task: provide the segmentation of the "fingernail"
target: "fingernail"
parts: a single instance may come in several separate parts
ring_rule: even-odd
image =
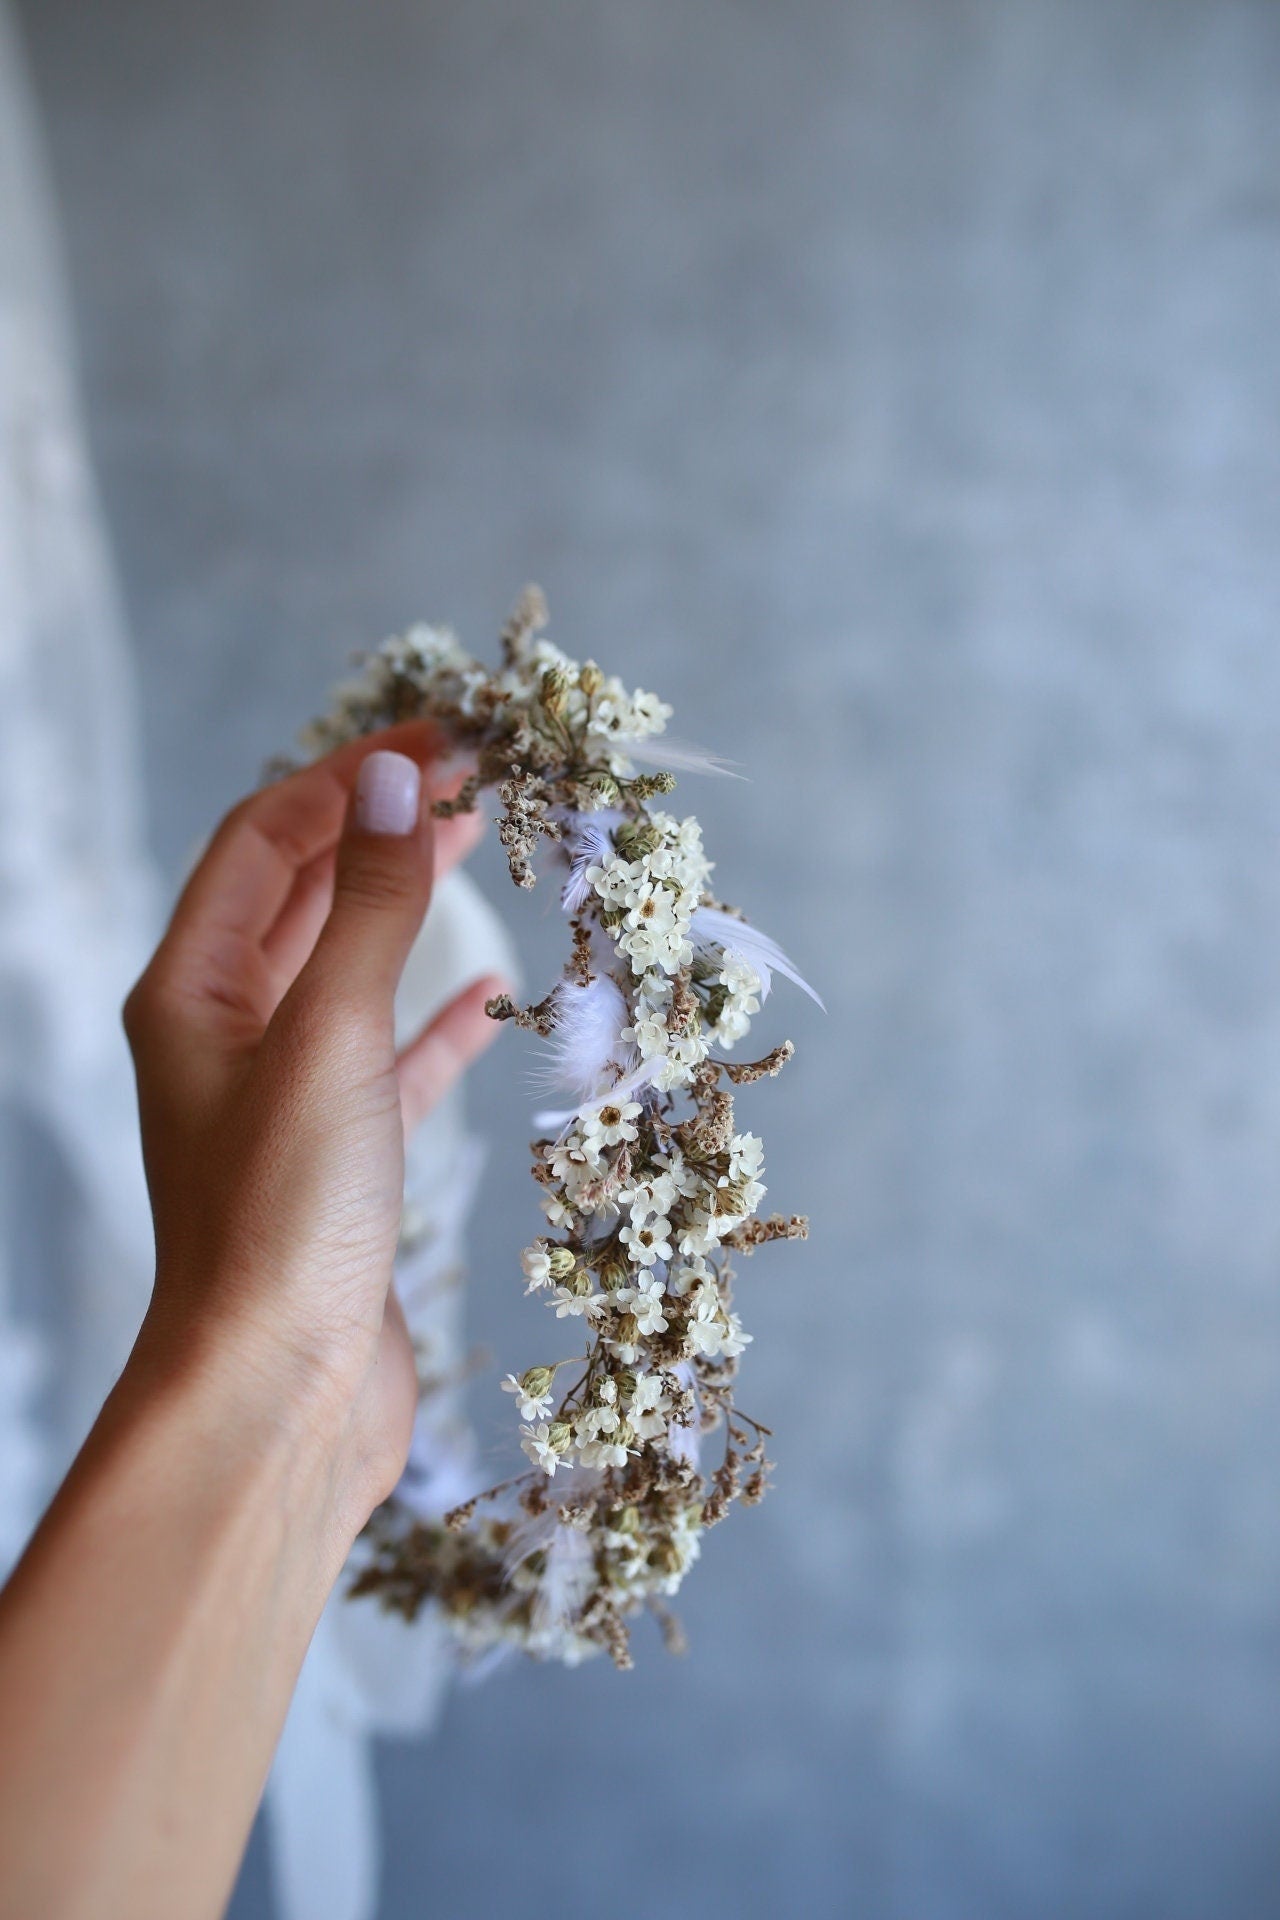
[[[355,815],[358,826],[368,833],[402,836],[408,834],[415,828],[418,819],[421,773],[418,763],[406,756],[389,750],[378,750],[369,754],[360,765],[355,794]]]

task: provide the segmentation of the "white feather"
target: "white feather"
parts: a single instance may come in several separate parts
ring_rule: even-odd
[[[701,906],[692,915],[692,932],[696,943],[701,947],[714,946],[741,959],[761,977],[761,998],[767,998],[772,982],[772,973],[776,971],[796,985],[825,1012],[825,1004],[774,940],[759,930],[717,909]]]
[[[555,991],[553,1012],[554,1028],[547,1040],[536,1072],[545,1086],[562,1088],[584,1101],[604,1096],[629,1075],[636,1061],[635,1050],[620,1037],[630,1018],[628,1003],[613,978],[601,973],[584,986],[564,980]]]
[[[636,740],[620,740],[617,749],[638,764],[660,770],[697,773],[714,776],[741,779],[746,778],[725,758],[695,744],[664,736],[651,736]]]
[[[504,1573],[509,1581],[521,1564],[537,1551],[543,1554],[545,1562],[534,1600],[534,1627],[543,1633],[565,1626],[579,1610],[592,1584],[594,1568],[589,1537],[580,1529],[566,1525],[559,1517],[559,1505],[597,1483],[600,1476],[591,1470],[573,1469],[556,1479],[555,1500],[538,1515],[521,1514],[512,1527],[503,1556]]]
[[[544,1632],[564,1627],[576,1619],[595,1579],[594,1557],[587,1533],[579,1528],[558,1524],[546,1549],[546,1560],[534,1602],[532,1623],[535,1630]]]
[[[563,817],[566,827],[566,850],[570,871],[562,892],[562,906],[567,914],[577,913],[589,896],[592,887],[586,877],[589,866],[606,863],[613,853],[612,832],[625,816],[617,809],[602,809],[589,815],[566,811]]]

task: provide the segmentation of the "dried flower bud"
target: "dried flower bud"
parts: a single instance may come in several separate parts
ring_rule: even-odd
[[[664,1540],[655,1545],[648,1554],[648,1563],[661,1573],[669,1576],[678,1573],[682,1567],[678,1551],[669,1540]]]
[[[549,1264],[552,1277],[559,1281],[565,1280],[573,1271],[576,1264],[576,1257],[572,1250],[565,1246],[555,1246],[549,1250]]]
[[[578,677],[578,683],[581,690],[588,699],[593,698],[604,686],[604,675],[594,661],[588,660],[581,666]]]
[[[654,851],[661,843],[662,837],[657,828],[647,821],[628,821],[619,826],[614,837],[618,853],[628,860],[637,860]]]
[[[520,1377],[520,1385],[524,1393],[531,1398],[540,1399],[550,1391],[554,1378],[554,1369],[543,1366],[534,1366],[525,1371]]]
[[[562,668],[551,666],[544,671],[540,687],[540,698],[544,709],[553,719],[562,717],[567,708],[568,676]]]
[[[597,1269],[598,1279],[603,1291],[611,1293],[628,1284],[630,1277],[630,1269],[625,1260],[615,1253],[605,1258]]]
[[[548,1429],[547,1443],[553,1452],[560,1454],[565,1453],[572,1443],[573,1437],[572,1425],[564,1421],[558,1420],[551,1423]]]

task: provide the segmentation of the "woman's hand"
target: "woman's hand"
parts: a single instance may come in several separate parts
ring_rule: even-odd
[[[417,724],[359,743],[243,802],[222,825],[183,893],[166,936],[127,1004],[157,1242],[156,1290],[137,1347],[0,1599],[0,1920],[213,1920],[225,1905],[307,1644],[359,1528],[402,1471],[416,1400],[413,1355],[390,1281],[400,1218],[405,1133],[497,1031],[482,1009],[496,979],[469,987],[397,1058],[392,998],[439,872],[467,851],[477,829],[463,817],[432,828],[433,734]]]
[[[145,1159],[156,1229],[157,1274],[154,1298],[134,1361],[167,1376],[187,1366],[219,1367],[257,1411],[266,1403],[286,1422],[307,1422],[332,1450],[343,1525],[353,1534],[403,1470],[416,1400],[413,1353],[391,1279],[401,1208],[405,1135],[499,1031],[483,1004],[503,983],[484,978],[465,990],[397,1057],[392,1006],[400,974],[429,903],[433,879],[463,857],[479,834],[475,815],[432,822],[430,800],[457,785],[433,773],[430,727],[414,723],[353,744],[243,801],[221,825],[183,892],[164,940],[126,1003],[125,1025],[136,1063]]]

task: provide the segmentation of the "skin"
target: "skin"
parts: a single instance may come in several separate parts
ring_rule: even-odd
[[[482,1007],[505,983],[489,977],[468,987],[398,1056],[392,1019],[395,988],[429,902],[433,877],[465,856],[480,829],[471,815],[432,824],[429,802],[450,785],[433,771],[434,737],[417,723],[357,743],[244,801],[223,822],[183,893],[161,945],[126,1003],[156,1241],[156,1287],[135,1351],[0,1602],[0,1920],[200,1920],[224,1911],[307,1644],[358,1531],[401,1474],[418,1395],[409,1336],[391,1283],[401,1206],[405,1136],[499,1031]],[[394,749],[425,769],[417,827],[404,836],[363,831],[353,798],[361,760],[374,749]]]

